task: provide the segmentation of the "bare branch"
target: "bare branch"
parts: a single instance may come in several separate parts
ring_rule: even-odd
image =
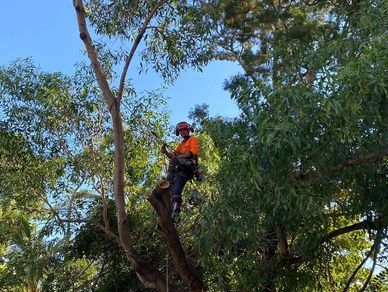
[[[146,1],[150,8],[153,8],[153,5],[151,1],[150,0],[146,0]]]
[[[103,73],[86,26],[85,13],[82,0],[72,0],[77,14],[80,36],[84,43],[90,59],[105,100],[108,105],[112,120],[114,143],[114,168],[113,191],[115,199],[117,218],[117,222],[119,237],[103,226],[99,226],[115,239],[125,251],[127,258],[138,277],[145,287],[152,288],[162,291],[168,290],[168,286],[166,286],[166,280],[159,270],[155,269],[148,263],[144,261],[136,251],[132,243],[128,220],[124,189],[125,183],[124,175],[125,169],[125,159],[124,138],[122,120],[120,113],[120,105],[124,84],[125,77],[129,64],[149,22],[160,6],[167,2],[167,0],[163,0],[156,5],[149,16],[146,19],[137,37],[127,60],[122,76],[122,81],[120,85],[121,93],[115,98],[108,85],[106,77]]]
[[[373,221],[368,219],[354,224],[349,226],[344,227],[337,230],[333,231],[322,237],[321,242],[322,243],[326,242],[338,236],[349,233],[353,231],[360,230],[381,230],[388,227],[388,215],[380,217]],[[311,260],[313,256],[308,256],[309,252],[304,254],[294,254],[287,257],[283,257],[277,260],[276,265],[280,266],[291,265],[295,265],[293,264],[299,265],[307,261]],[[317,246],[313,246],[310,252],[319,247]]]
[[[77,223],[82,224],[80,223],[85,223],[90,222],[86,219],[80,218],[75,219],[71,218],[63,219],[65,218],[59,218],[59,221],[63,223]]]
[[[105,229],[106,227],[109,231],[110,230],[110,226],[108,212],[108,204],[102,177],[100,174],[99,170],[97,170],[98,173],[99,185],[100,183],[99,187],[93,175],[92,177],[92,183],[95,190],[100,194],[103,206],[103,218]],[[93,152],[93,160],[96,165],[97,161],[97,160]]]
[[[342,169],[351,167],[359,165],[378,160],[382,159],[387,156],[388,156],[388,150],[386,150],[380,153],[375,153],[362,157],[351,160],[348,161],[335,166],[330,169],[331,172],[335,172]]]
[[[94,260],[92,261],[82,269],[82,270],[75,278],[73,274],[73,283],[76,283],[76,279],[80,279],[81,277],[86,271],[90,266],[96,262],[96,260]],[[91,281],[87,281],[79,286],[78,286],[73,289],[75,291],[81,291],[83,287],[89,286]]]
[[[94,224],[104,232],[113,240],[116,242],[119,247],[123,247],[123,246],[120,239],[118,235],[113,232],[109,229],[108,229],[103,225],[98,223],[92,222]]]
[[[92,288],[95,289],[97,288],[97,285],[101,278],[104,274],[105,268],[108,262],[109,261],[104,261],[103,264],[102,264],[99,272],[95,278],[92,285]]]

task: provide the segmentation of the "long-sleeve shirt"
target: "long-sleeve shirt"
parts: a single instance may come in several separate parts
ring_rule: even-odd
[[[182,142],[177,145],[177,147],[174,152],[174,156],[180,155],[187,154],[190,152],[193,156],[194,159],[197,160],[199,152],[199,139],[194,136],[190,136],[187,140],[183,140]]]

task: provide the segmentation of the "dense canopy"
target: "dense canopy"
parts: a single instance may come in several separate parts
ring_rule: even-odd
[[[211,0],[207,1],[75,0],[73,5],[86,55],[72,77],[60,72],[43,72],[31,58],[0,65],[0,287],[8,291],[387,291],[388,284],[388,1],[335,1]],[[206,104],[196,106],[188,115],[201,142],[200,162],[203,182],[190,182],[185,189],[181,223],[175,225],[169,218],[168,191],[161,182],[168,162],[163,159],[159,149],[166,140],[172,148],[178,141],[171,138],[168,111],[162,90],[143,92],[134,87],[127,72],[130,66],[139,66],[142,72],[155,69],[170,87],[181,71],[187,68],[202,70],[208,63],[220,60],[239,63],[243,72],[226,80],[224,86],[241,111],[238,117],[212,117]],[[140,55],[140,64],[134,63],[134,54]]]

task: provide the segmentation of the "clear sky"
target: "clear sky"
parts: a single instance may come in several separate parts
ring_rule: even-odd
[[[0,12],[0,66],[7,65],[18,58],[31,57],[44,71],[60,71],[67,74],[72,74],[74,70],[74,64],[86,58],[82,52],[84,46],[78,35],[78,30],[75,12],[71,0],[42,0],[38,1],[24,0],[2,1]],[[166,92],[165,96],[170,97],[168,108],[172,115],[170,123],[174,124],[182,120],[186,120],[189,111],[197,104],[208,103],[211,116],[218,115],[229,117],[234,117],[238,115],[238,108],[230,98],[228,93],[222,89],[224,80],[241,70],[236,64],[225,62],[213,62],[204,69],[202,73],[187,69]],[[146,75],[138,75],[137,64],[133,63],[127,77],[133,78],[137,89],[157,89],[162,83],[159,77],[151,72]]]

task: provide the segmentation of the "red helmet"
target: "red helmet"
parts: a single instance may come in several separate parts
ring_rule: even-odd
[[[183,129],[187,129],[189,132],[192,131],[193,131],[193,127],[191,125],[184,121],[183,121],[181,122],[180,122],[176,125],[175,132],[176,135],[179,136],[179,130]]]

